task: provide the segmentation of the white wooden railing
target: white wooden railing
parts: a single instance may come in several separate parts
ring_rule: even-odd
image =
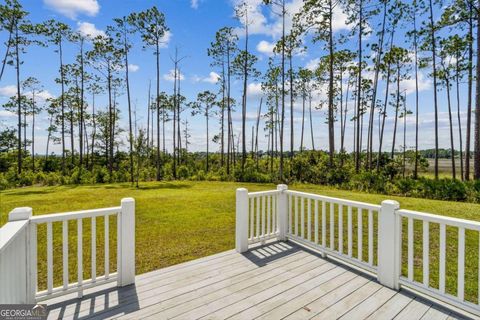
[[[119,286],[124,286],[134,283],[135,279],[135,201],[131,198],[126,198],[121,200],[121,205],[117,207],[44,215],[32,216],[32,209],[27,207],[14,209],[9,215],[9,221],[0,230],[0,303],[34,303],[74,292],[81,298],[84,290],[107,283],[116,281]],[[97,230],[103,226],[97,224],[97,220],[103,220],[104,245],[103,274],[98,276],[97,263]],[[91,279],[84,279],[84,231],[90,231],[90,271]],[[110,272],[110,236],[116,239],[116,272]],[[38,286],[39,273],[38,268],[39,264],[44,264],[46,273],[46,289],[39,291]],[[54,275],[55,266],[54,262],[61,262],[62,278],[62,285],[54,287],[54,279],[61,277]],[[54,238],[56,229],[61,232],[61,237],[55,238],[55,243],[61,242],[61,255],[54,257]],[[76,258],[69,254],[69,241],[76,236]],[[70,277],[69,263],[74,259],[76,267],[76,277]],[[77,230],[74,235],[69,235],[69,221],[74,221]],[[46,261],[39,261],[39,249],[46,249]],[[115,221],[117,228],[116,232],[110,228],[110,220]],[[89,230],[84,230],[83,222],[89,220]],[[46,229],[46,233],[39,234],[39,228]],[[75,278],[76,282],[71,282],[69,278]],[[40,244],[47,248],[39,248]]]
[[[244,188],[237,189],[236,216],[236,251],[245,252],[251,244],[273,239],[293,241],[320,251],[324,255],[345,263],[367,273],[376,275],[380,283],[393,289],[406,288],[426,295],[474,314],[480,316],[480,222],[471,221],[400,209],[398,201],[386,200],[377,205],[289,190],[286,185],[279,185],[276,190],[250,193]],[[477,261],[475,266],[470,266],[478,275],[475,286],[478,290],[473,302],[465,298],[466,260],[466,231],[475,233],[476,257]],[[416,280],[414,254],[414,234],[420,234],[422,243],[421,281]],[[456,242],[457,249],[455,254],[450,254],[449,264],[453,258],[457,271],[456,278],[446,272],[448,247]],[[438,253],[438,271],[431,272],[430,256]],[[446,290],[447,277],[450,287],[456,288],[456,296]],[[438,237],[431,236],[430,229],[436,226],[438,230]],[[413,221],[418,221],[423,226],[415,230]],[[450,229],[457,229],[454,235]],[[402,256],[408,258],[402,262]],[[406,269],[406,276],[401,272]],[[431,283],[439,283],[432,287]]]

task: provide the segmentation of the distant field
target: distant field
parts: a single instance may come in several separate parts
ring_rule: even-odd
[[[234,248],[235,230],[235,188],[242,186],[252,191],[266,190],[274,188],[274,184],[260,184],[213,182],[153,182],[143,184],[139,190],[127,184],[119,184],[84,186],[30,187],[0,192],[0,225],[6,224],[8,212],[16,207],[31,206],[35,215],[119,205],[122,197],[133,197],[136,201],[136,263],[137,273],[143,273]],[[347,191],[321,186],[301,184],[288,186],[293,189],[377,204],[388,198],[399,201],[402,208],[410,209],[480,221],[480,205],[476,204],[451,202],[390,196]],[[478,235],[467,233],[467,266],[471,266],[466,275],[466,295],[476,302],[477,283]],[[61,261],[62,257],[61,236],[61,224],[54,224],[54,245],[55,285],[61,285]],[[84,219],[84,279],[90,278],[90,227],[88,219]],[[69,234],[70,270],[76,270],[76,224],[72,221],[69,226]],[[421,276],[421,252],[421,226],[416,226],[415,259],[416,278]],[[103,267],[103,252],[101,220],[97,224],[97,270],[101,275]],[[39,261],[46,261],[45,228],[39,228]],[[46,263],[39,263],[39,286],[44,289],[46,281]],[[456,264],[447,265],[448,283],[454,283],[456,274]],[[111,235],[111,270],[115,270],[115,236]],[[431,261],[431,274],[434,275],[438,269],[436,253],[432,252]],[[452,257],[456,256],[456,237],[448,245],[448,255]],[[437,241],[438,233],[431,229],[431,241]],[[76,281],[76,272],[70,272],[71,281]],[[116,229],[112,218],[111,231]]]
[[[452,178],[452,172],[451,159],[439,159],[439,176],[442,178]],[[420,175],[423,176],[433,178],[434,176],[434,168],[435,159],[428,159],[429,166],[426,172],[421,172]],[[460,159],[456,158],[455,160],[456,168],[456,174],[458,179],[460,179]],[[474,163],[472,159],[470,162],[470,172],[473,178],[473,167]],[[414,170],[411,167],[410,170]]]

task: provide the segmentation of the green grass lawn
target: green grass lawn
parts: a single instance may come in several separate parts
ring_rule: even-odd
[[[136,272],[143,273],[234,248],[235,230],[235,188],[243,186],[252,191],[266,190],[276,188],[271,184],[260,184],[213,182],[189,182],[179,182],[143,183],[140,189],[133,188],[128,184],[120,184],[85,186],[32,187],[4,191],[0,192],[0,225],[6,224],[8,211],[16,207],[31,206],[35,215],[112,206],[118,206],[122,197],[133,197],[136,201]],[[480,221],[480,205],[474,204],[399,197],[371,194],[339,190],[329,187],[302,184],[289,186],[292,189],[317,193],[325,195],[378,204],[387,198],[399,201],[403,208]],[[466,296],[473,301],[477,300],[477,287],[478,235],[467,233],[466,282]],[[61,285],[61,261],[62,257],[61,238],[61,224],[54,224],[54,247],[55,285]],[[457,266],[453,263],[456,253],[456,236],[451,230],[452,240],[448,241],[447,266],[449,289],[453,291]],[[71,281],[76,281],[76,224],[72,221],[69,226],[70,277]],[[44,288],[46,266],[41,262],[45,260],[45,228],[39,228],[39,287]],[[90,278],[89,264],[90,258],[90,228],[89,219],[84,219],[84,279]],[[103,226],[102,219],[97,219],[97,273],[101,275],[103,268]],[[416,224],[415,251],[416,279],[421,279],[421,226]],[[433,224],[431,230],[431,274],[433,278],[438,267],[438,255],[435,251],[435,243],[438,243],[438,234]],[[111,269],[115,270],[115,236],[111,236]],[[115,230],[115,223],[112,217],[110,230]]]

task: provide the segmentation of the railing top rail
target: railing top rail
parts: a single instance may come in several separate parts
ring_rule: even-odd
[[[468,229],[480,231],[480,222],[469,220],[450,217],[421,212],[411,210],[401,209],[397,211],[399,215],[405,217],[409,217],[415,219],[427,221],[429,222],[443,224],[451,226],[462,227]]]
[[[291,190],[287,190],[286,193],[291,195],[304,197],[316,200],[324,201],[328,202],[332,202],[344,205],[370,210],[375,210],[377,211],[381,209],[381,206],[362,202],[347,200],[339,198],[331,197],[320,195],[310,193],[302,192]]]
[[[15,221],[7,222],[4,226],[0,228],[0,253],[4,252],[3,251],[16,236],[16,235],[24,229],[28,224],[28,220],[18,220],[20,221]]]
[[[119,205],[118,207],[102,208],[100,209],[86,210],[70,212],[34,216],[30,218],[30,221],[37,224],[40,223],[52,222],[69,220],[102,216],[117,214],[121,211],[121,207]]]
[[[281,191],[279,190],[268,190],[268,191],[250,192],[248,193],[248,197],[250,198],[254,197],[265,196],[273,195],[281,193]]]

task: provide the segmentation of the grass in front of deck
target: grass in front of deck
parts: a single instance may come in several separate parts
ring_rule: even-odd
[[[15,207],[26,206],[32,207],[35,215],[112,206],[118,206],[122,197],[133,197],[136,201],[136,270],[139,274],[234,248],[235,230],[235,188],[242,186],[252,191],[266,190],[276,188],[271,184],[258,184],[215,182],[144,182],[140,189],[124,184],[82,186],[30,187],[0,192],[0,225],[6,224],[8,212]],[[378,204],[387,198],[399,201],[403,208],[480,221],[480,205],[464,203],[397,197],[340,190],[329,187],[299,184],[290,186],[291,189],[322,194],[335,197]],[[465,283],[466,297],[473,302],[477,302],[478,283],[478,233],[466,233],[466,278]],[[457,271],[456,259],[457,249],[457,239],[454,230],[446,230],[450,239],[447,243],[447,288],[450,293],[456,294],[455,282]],[[55,287],[62,284],[62,262],[61,223],[54,223],[54,273]],[[69,222],[69,269],[70,281],[75,282],[77,278],[76,255],[77,241],[76,222]],[[39,289],[44,289],[46,282],[46,265],[40,262],[46,260],[46,229],[44,225],[39,228]],[[90,278],[90,254],[91,250],[90,219],[83,219],[84,279]],[[422,226],[417,223],[415,227],[415,279],[421,281],[422,275]],[[104,269],[103,232],[103,219],[97,218],[97,275],[102,274]],[[432,286],[437,286],[438,268],[438,255],[436,246],[431,246],[430,253],[431,264],[430,273]],[[116,251],[116,233],[111,231],[110,242],[110,270],[115,271]],[[431,244],[438,244],[438,226],[432,225],[430,230]],[[115,219],[110,219],[110,230],[116,230]],[[406,240],[404,236],[404,261],[406,261]]]

